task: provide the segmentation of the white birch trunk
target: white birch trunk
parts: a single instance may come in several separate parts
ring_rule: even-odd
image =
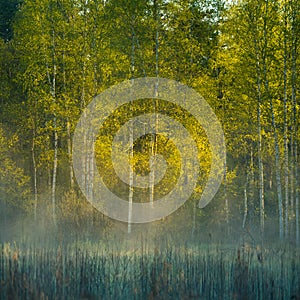
[[[33,172],[34,190],[34,221],[38,220],[37,219],[37,215],[38,197],[37,180],[37,170],[35,152],[35,138],[36,134],[35,129],[35,123],[33,126],[32,149],[31,147],[31,149],[33,168]]]
[[[271,116],[271,120],[273,132],[274,139],[275,157],[275,170],[276,184],[278,201],[279,225],[279,238],[282,239],[284,231],[283,220],[283,213],[282,190],[281,184],[280,165],[280,155],[278,137],[277,132],[277,128],[273,103],[272,95],[270,94],[268,78],[267,69],[267,64],[266,60],[268,45],[267,30],[268,8],[268,0],[265,3],[266,7],[264,19],[264,45],[263,68],[264,80],[265,90],[266,94],[269,101]]]
[[[261,118],[262,120],[261,111],[262,102],[261,93],[261,78],[260,59],[259,55],[258,44],[256,36],[256,31],[254,34],[254,41],[256,56],[256,69],[257,83],[256,81],[257,89],[257,123],[258,145],[258,160],[259,192],[260,214],[260,228],[261,234],[263,237],[264,231],[264,214],[265,216],[264,207],[264,169],[262,155],[262,137],[261,130],[262,132],[261,123]]]
[[[243,221],[242,225],[243,229],[245,229],[246,219],[247,221],[248,209],[248,196],[247,192],[248,178],[248,172],[247,172],[245,185],[244,188],[244,210]]]
[[[284,23],[285,21],[284,30],[284,64],[283,68],[284,84],[283,90],[284,110],[284,179],[285,187],[284,185],[285,197],[285,234],[286,238],[288,238],[289,232],[289,172],[288,149],[288,136],[287,113],[287,54],[288,56],[287,49],[287,22],[286,9],[286,5],[285,3],[284,12]]]
[[[134,184],[133,179],[134,173],[132,162],[133,164],[133,157],[134,153],[133,144],[133,124],[132,120],[130,120],[129,131],[130,129],[129,136],[129,167],[130,165],[129,172],[129,181],[128,210],[128,233],[131,233],[132,229],[132,214],[133,200]],[[132,42],[131,49],[131,74],[132,80],[134,80],[135,58],[135,43],[134,22],[134,16],[132,16],[131,33]],[[132,103],[130,103],[130,110],[132,107]]]
[[[293,158],[294,166],[294,181],[295,213],[295,219],[296,241],[296,245],[298,246],[300,245],[299,226],[299,189],[298,184],[299,186],[298,169],[298,148],[297,141],[298,143],[297,136],[298,131],[297,106],[297,47],[298,38],[297,25],[297,20],[298,10],[297,1],[292,1],[292,81],[292,91],[293,113],[293,146],[292,144],[294,159]]]

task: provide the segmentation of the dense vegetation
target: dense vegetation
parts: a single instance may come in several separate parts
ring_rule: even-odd
[[[299,241],[298,140],[298,121],[299,59],[298,55],[299,19],[297,0],[276,2],[267,0],[243,1],[226,5],[219,0],[205,1],[137,1],[55,1],[45,0],[37,2],[28,0],[17,3],[17,1],[3,1],[0,48],[1,78],[0,110],[1,116],[1,181],[1,205],[7,214],[16,207],[38,219],[40,215],[56,223],[66,221],[86,223],[86,214],[92,214],[96,220],[100,216],[87,203],[78,190],[72,168],[72,137],[76,123],[82,111],[95,95],[116,83],[129,79],[146,76],[165,77],[183,82],[200,92],[213,108],[222,123],[227,142],[227,158],[226,175],[219,193],[209,207],[202,211],[193,209],[198,196],[193,197],[184,207],[187,214],[195,214],[188,226],[190,230],[197,231],[200,225],[214,216],[214,223],[226,224],[229,233],[232,227],[249,225],[254,232],[259,226],[261,234],[266,230],[277,231],[280,237]],[[210,154],[205,135],[195,129],[198,135],[198,146],[207,162]],[[198,194],[201,194],[209,169],[209,164],[204,162]],[[97,147],[100,158],[107,142],[102,134]],[[141,164],[135,170],[148,168],[139,158],[139,149],[134,155]],[[150,99],[149,109],[161,110],[158,104]],[[108,137],[114,132],[109,128],[102,132]],[[109,225],[109,219],[103,219],[100,228]],[[151,142],[158,143],[151,137],[146,148],[151,149]],[[121,122],[116,113],[113,122]],[[179,218],[177,224],[187,223]],[[179,159],[175,154],[173,163]]]
[[[296,251],[300,245],[299,202],[299,72],[300,0],[242,0],[238,1],[200,0],[0,0],[0,244],[0,299],[67,299],[98,297],[115,299],[125,294],[128,299],[192,298],[217,299],[253,299],[286,299],[299,296],[299,256]],[[222,185],[211,203],[201,210],[197,206],[211,167],[211,151],[204,129],[183,108],[152,98],[122,106],[108,117],[95,140],[95,156],[82,161],[82,174],[87,183],[91,180],[91,165],[94,159],[108,187],[125,200],[143,202],[166,195],[176,182],[181,165],[181,152],[161,134],[146,134],[131,145],[129,159],[133,171],[141,175],[151,174],[149,157],[160,153],[166,159],[169,170],[161,184],[130,197],[132,188],[117,178],[109,160],[112,141],[117,130],[133,116],[144,112],[165,113],[179,121],[187,128],[197,145],[200,168],[198,184],[189,200],[174,213],[159,221],[146,225],[124,224],[104,216],[87,201],[78,186],[73,170],[73,137],[76,124],[84,110],[94,97],[115,84],[141,77],[156,77],[169,78],[183,83],[199,92],[213,108],[223,127],[227,150],[225,173]],[[128,236],[148,235],[159,241],[162,236],[172,236],[180,245],[177,250],[169,244],[164,248],[125,253],[88,244],[73,247],[71,243],[104,239],[131,231]],[[232,246],[233,250],[199,245],[222,240],[227,244],[243,241],[243,248]],[[58,239],[71,245],[53,246]],[[244,237],[251,240],[249,248],[245,248]],[[15,241],[19,242],[13,247],[5,243]],[[155,118],[155,129],[162,121]],[[285,249],[284,244],[290,244],[292,249]]]
[[[298,299],[300,288],[299,254],[287,249],[283,251],[277,251],[273,249],[233,249],[218,245],[187,248],[183,247],[175,249],[166,245],[160,248],[149,248],[143,244],[134,251],[122,251],[118,249],[108,249],[105,245],[81,244],[83,245],[53,248],[39,248],[21,249],[7,245],[3,247],[0,253],[0,277],[1,283],[0,298],[5,299]]]

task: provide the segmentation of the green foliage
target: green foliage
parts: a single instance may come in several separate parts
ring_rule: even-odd
[[[106,186],[124,200],[128,200],[129,186],[120,179],[115,172],[111,159],[113,139],[121,127],[132,118],[144,114],[154,112],[153,99],[134,100],[131,104],[122,106],[109,116],[102,125],[97,138],[95,151],[98,169]],[[175,186],[180,175],[182,153],[180,153],[173,141],[161,134],[145,134],[134,142],[133,148],[134,154],[132,164],[136,173],[144,176],[149,174],[150,170],[150,159],[154,146],[155,154],[163,156],[167,165],[167,169],[163,178],[155,187],[155,193],[154,198],[159,199],[170,192]],[[192,115],[180,107],[167,101],[161,100],[156,110],[157,113],[166,115],[176,120],[184,126],[193,138],[198,149],[198,157],[201,167],[198,184],[195,188],[195,194],[199,196],[202,191],[210,170],[211,160],[211,155],[208,140],[201,125]],[[144,202],[149,198],[149,188],[145,189],[141,188],[134,188],[134,195],[139,195],[134,200]],[[184,145],[184,151],[191,151],[190,145]],[[144,124],[147,132],[149,124]]]
[[[8,140],[5,136],[2,128],[0,128],[0,198],[2,203],[5,202],[10,205],[21,210],[28,211],[30,212],[32,208],[32,202],[29,183],[30,183],[30,177],[25,175],[23,169],[17,166],[17,164],[12,160],[11,156],[12,148],[16,141],[12,140]]]
[[[118,0],[100,1],[82,1],[24,0],[17,8],[17,1],[0,1],[2,15],[0,49],[0,113],[1,121],[10,132],[19,136],[19,147],[16,162],[23,164],[33,183],[35,178],[32,170],[36,169],[37,189],[41,195],[48,194],[52,183],[56,150],[58,157],[58,175],[59,205],[69,207],[72,201],[76,202],[76,184],[72,183],[72,135],[79,116],[94,96],[109,87],[126,79],[147,76],[157,76],[175,79],[187,84],[201,93],[212,107],[222,123],[225,134],[227,147],[227,177],[215,200],[218,210],[218,223],[223,222],[229,214],[233,220],[243,214],[243,197],[245,185],[252,206],[257,207],[259,178],[258,163],[259,158],[258,111],[258,100],[261,107],[261,151],[266,191],[266,211],[274,211],[275,184],[274,133],[270,103],[272,99],[280,157],[280,175],[284,176],[284,134],[287,127],[290,185],[291,205],[296,205],[296,173],[298,156],[296,150],[299,141],[298,122],[298,95],[299,77],[295,76],[299,70],[298,42],[299,28],[298,0],[282,1],[243,0],[226,6],[224,2],[219,0],[133,1]],[[197,217],[194,225],[211,218],[215,205],[201,213],[194,211],[194,203],[201,193],[210,169],[211,157],[207,139],[201,128],[192,119],[179,109],[161,104],[155,108],[161,113],[167,113],[186,126],[193,135],[199,151],[198,157],[202,168],[198,184],[190,202],[186,203],[186,209]],[[96,145],[98,168],[111,188],[127,200],[128,188],[117,177],[109,161],[111,143],[117,127],[125,123],[131,115],[125,110],[119,110],[106,121],[107,128],[99,132]],[[159,194],[167,193],[165,187],[174,185],[180,166],[179,155],[170,143],[165,148],[163,138],[148,135],[134,143],[134,170],[141,174],[149,173],[149,159],[153,140],[157,143],[159,151],[167,157],[169,164],[172,168],[161,184]],[[10,160],[3,158],[5,180],[14,180],[14,166]],[[134,108],[136,116],[143,110],[152,112],[155,106],[152,99],[143,106]],[[284,59],[286,62],[287,119],[284,112]],[[228,199],[230,212],[224,204]],[[67,208],[66,218],[72,215]]]

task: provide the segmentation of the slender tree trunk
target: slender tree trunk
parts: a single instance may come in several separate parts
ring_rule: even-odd
[[[82,80],[81,103],[81,109],[85,109],[87,104],[86,101],[86,80],[87,74],[86,76],[87,70],[86,72],[87,64],[87,55],[89,54],[87,50],[88,38],[87,34],[88,30],[87,17],[88,12],[87,11],[87,2],[84,2],[83,9],[83,11],[84,25],[82,29],[83,31],[83,47],[82,45],[83,51],[82,76]],[[90,194],[90,183],[89,174],[90,176],[89,169],[89,158],[90,158],[88,154],[90,149],[87,149],[88,141],[87,141],[89,137],[87,133],[85,131],[84,135],[83,139],[84,139],[83,143],[84,155],[82,155],[82,162],[83,174],[85,185],[85,190],[87,191],[88,197]],[[86,122],[86,112],[85,110],[83,114],[84,120],[83,122]]]
[[[289,232],[289,171],[288,148],[288,136],[287,113],[287,54],[288,56],[287,49],[287,22],[286,9],[286,5],[285,3],[284,10],[284,20],[285,24],[284,27],[284,68],[283,72],[284,80],[283,94],[284,104],[284,176],[285,188],[284,186],[285,194],[285,234],[286,238],[288,238]]]
[[[68,155],[69,171],[70,181],[70,185],[71,191],[74,187],[74,176],[73,169],[72,152],[72,140],[71,135],[70,122],[68,117],[66,124],[67,130],[67,151]]]
[[[71,130],[70,121],[68,116],[66,121],[67,139],[67,146],[68,160],[69,168],[70,186],[71,190],[73,189],[74,185],[74,175],[73,171],[72,152],[72,147]],[[63,85],[64,95],[68,94],[67,93],[67,89],[65,63],[65,48],[63,51],[62,57],[63,77]],[[63,33],[63,38],[65,42],[65,33]]]
[[[244,210],[243,223],[242,225],[243,229],[245,228],[246,220],[247,222],[248,208],[248,193],[247,189],[248,181],[248,171],[246,175],[246,180],[244,188]]]
[[[298,144],[297,146],[298,141],[297,137],[298,131],[297,105],[297,62],[297,52],[298,34],[296,26],[298,21],[298,10],[297,1],[292,1],[292,81],[292,92],[293,114],[293,146],[292,144],[294,155],[293,161],[294,163],[294,185],[295,191],[294,189],[295,205],[295,221],[296,239],[296,243],[298,247],[300,242],[299,229],[299,189],[298,184],[299,186],[298,169]]]
[[[52,214],[55,226],[56,224],[56,182],[57,176],[58,154],[58,138],[57,125],[57,121],[56,112],[54,112],[53,122],[54,136],[54,153],[53,164],[52,185],[52,191],[51,195],[52,201]],[[52,97],[54,104],[56,101],[56,66],[55,41],[55,37],[54,28],[53,30],[53,67],[52,88]]]
[[[52,201],[52,215],[55,226],[56,224],[56,182],[57,176],[58,156],[58,140],[57,125],[57,121],[55,116],[53,121],[54,125],[54,155],[53,164],[52,183],[51,197]]]
[[[133,177],[134,174],[133,165],[133,123],[131,119],[129,128],[130,132],[129,133],[129,145],[130,149],[129,156],[130,165],[129,174],[129,197],[128,216],[128,233],[131,233],[132,227],[132,215],[133,199],[133,195],[134,189],[133,184],[134,186]]]
[[[34,189],[34,221],[38,220],[37,219],[37,214],[38,198],[37,179],[37,169],[35,153],[35,144],[36,132],[35,125],[34,123],[33,128],[32,146],[31,149],[32,158],[33,168],[33,177],[34,185],[33,183]]]
[[[52,176],[50,167],[48,167],[47,177],[47,181],[48,193],[51,193],[52,180]],[[48,150],[50,148],[49,146]]]
[[[251,228],[252,219],[253,221],[254,209],[254,204],[255,184],[254,167],[253,148],[251,144],[250,157],[250,183],[249,181],[250,187],[250,192],[249,196],[250,198],[248,201],[248,208],[249,222],[248,222]]]
[[[267,30],[268,10],[268,6],[269,2],[266,0],[265,2],[266,6],[266,10],[264,18],[264,47],[263,62],[263,66],[264,82],[266,95],[269,101],[271,116],[271,120],[273,132],[274,139],[275,157],[275,170],[276,182],[278,202],[279,222],[279,238],[282,239],[284,231],[283,220],[283,212],[282,189],[281,185],[280,164],[280,155],[278,138],[277,131],[277,127],[275,118],[275,114],[273,104],[273,99],[270,93],[268,77],[267,70],[267,55],[268,43]]]
[[[54,137],[53,146],[54,150],[53,163],[52,175],[51,190],[52,216],[54,225],[56,225],[56,179],[57,175],[58,155],[58,139],[57,124],[57,120],[56,111],[54,111],[53,116],[53,139]],[[54,105],[56,102],[56,58],[55,39],[55,35],[54,24],[52,24],[52,39],[51,44],[52,50],[51,54],[52,58],[52,72],[51,76],[50,74],[49,67],[46,61],[48,82],[49,84],[52,101]],[[52,78],[51,77],[52,74]]]
[[[257,87],[257,123],[258,145],[258,165],[259,187],[259,192],[260,214],[260,229],[261,235],[263,238],[264,232],[264,214],[265,216],[264,207],[264,169],[262,155],[262,135],[261,130],[262,132],[261,119],[262,119],[261,112],[262,101],[261,92],[261,75],[260,62],[257,38],[256,37],[256,31],[254,34],[254,41],[256,56],[256,73],[257,79],[256,83]]]
[[[263,236],[264,232],[264,217],[265,213],[264,208],[264,169],[262,155],[262,144],[261,123],[261,102],[260,83],[260,79],[258,79],[257,87],[258,89],[258,109],[257,113],[258,123],[258,161],[259,181],[259,193],[260,213],[260,227],[261,233]]]
[[[294,187],[295,181],[295,170],[294,151],[294,133],[293,126],[294,128],[293,119],[293,114],[292,116],[291,124],[290,141],[290,146],[291,144],[290,151],[289,171],[289,178],[290,188],[289,186],[290,192],[290,206],[289,204],[290,210],[290,215],[292,220],[294,220],[294,209],[295,191]],[[293,222],[295,221],[292,221],[291,224],[291,232],[294,231],[294,226]]]
[[[88,185],[87,178],[87,137],[86,132],[84,132],[83,137],[82,151],[81,160],[82,173],[81,174],[82,181],[84,184],[86,192],[87,190],[87,183]],[[81,97],[82,109],[84,109],[85,101],[84,98],[84,88],[83,88]],[[83,114],[82,123],[83,121],[83,126],[85,126],[86,120],[86,111],[84,110]]]
[[[94,156],[95,150],[95,144],[93,141],[92,146],[92,150],[89,159],[89,181],[90,185],[89,194],[89,200],[90,198],[92,202],[94,198],[94,192],[93,194],[94,183],[94,160],[95,154]],[[93,132],[90,137],[91,140],[94,141],[94,137]]]
[[[272,96],[269,97],[270,103],[270,107],[272,123],[274,139],[275,157],[275,172],[276,180],[277,192],[278,202],[279,222],[279,236],[281,240],[283,237],[283,212],[282,191],[281,185],[280,166],[280,156],[278,139],[277,132],[277,128],[275,119],[275,115],[273,105]],[[268,91],[268,81],[266,81],[266,88]]]
[[[56,224],[56,179],[57,175],[58,155],[58,141],[57,122],[57,118],[55,105],[54,105],[53,118],[53,147],[54,153],[53,158],[52,179],[51,176],[51,172],[49,168],[49,180],[48,184],[50,185],[51,193],[52,215],[52,219],[55,226]],[[50,42],[51,48],[51,52],[52,66],[51,75],[50,73],[50,69],[47,58],[47,48],[45,45],[45,60],[47,76],[52,104],[56,103],[56,74],[57,70],[56,63],[56,52],[55,29],[55,25],[52,16],[51,44]],[[52,15],[52,8],[50,5],[51,13]]]
[[[225,218],[227,230],[226,228],[226,231],[228,237],[230,232],[229,223],[229,204],[227,190],[227,171],[228,173],[227,166],[227,158],[225,155],[225,162],[223,187],[224,193],[224,202]],[[224,96],[223,111],[223,115],[224,127],[223,129],[225,133],[226,131],[226,125],[225,127],[226,121],[225,123],[226,117],[226,101]],[[221,92],[221,88],[220,86],[220,90]]]
[[[196,202],[194,199],[193,208],[193,215],[192,232],[192,236],[193,238],[195,233],[196,227],[196,211],[197,213],[196,206]],[[192,42],[193,34],[194,20],[194,16],[192,16],[190,21],[189,30],[189,38]],[[191,44],[189,51],[190,51],[189,56],[190,67],[191,66],[193,66],[194,62],[194,53],[192,45]],[[192,83],[192,78],[190,78],[194,75],[192,73],[189,79]],[[194,14],[194,10],[192,8],[192,14]],[[198,155],[194,153],[193,153],[193,155]],[[224,119],[224,123],[225,125],[225,121]],[[219,73],[218,74],[219,76]],[[193,163],[194,165],[194,162]]]
[[[129,203],[128,208],[128,233],[131,233],[132,227],[132,214],[133,200],[134,184],[133,180],[134,180],[133,174],[134,176],[133,161],[134,152],[133,145],[133,124],[132,120],[130,120],[129,131],[130,129],[129,136],[129,150],[130,148],[129,157],[130,164],[129,175],[129,194],[128,199]],[[132,29],[131,36],[132,40],[131,49],[131,79],[134,80],[135,58],[135,42],[134,21],[134,16],[132,16],[132,20],[131,29]],[[132,103],[130,103],[130,107],[132,110]]]
[[[193,206],[193,216],[192,231],[192,236],[193,238],[195,234],[196,224],[196,202],[194,199],[193,203],[194,201]]]
[[[225,208],[225,214],[226,228],[227,226],[226,232],[228,236],[229,234],[229,205],[227,191],[227,160],[225,157],[225,163],[224,180],[224,185],[223,183],[224,190]]]
[[[154,205],[154,196],[155,190],[154,192],[155,172],[156,163],[157,145],[157,139],[156,135],[158,131],[158,129],[159,121],[157,112],[158,106],[158,102],[157,98],[158,94],[158,80],[155,85],[154,96],[154,123],[155,121],[154,135],[151,142],[151,158],[150,163],[149,186],[149,193],[150,191],[149,200],[152,208]],[[158,78],[159,72],[159,54],[158,49],[159,51],[159,28],[158,19],[159,9],[158,4],[156,0],[154,0],[154,12],[156,29],[155,38],[155,72],[156,78]]]

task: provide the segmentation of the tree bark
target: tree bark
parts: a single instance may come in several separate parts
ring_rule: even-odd
[[[154,192],[155,172],[156,163],[157,145],[157,139],[156,135],[158,131],[158,127],[159,121],[157,112],[158,106],[158,102],[157,98],[158,94],[158,82],[156,82],[154,93],[153,108],[154,106],[154,133],[153,137],[151,141],[151,155],[152,159],[150,159],[150,163],[149,186],[149,199],[151,207],[155,206],[154,205],[154,196],[155,190]],[[155,36],[155,75],[157,79],[159,75],[159,51],[158,53],[159,47],[159,28],[158,19],[159,9],[158,4],[156,0],[154,0],[153,6],[154,10],[154,16],[156,29]]]
[[[285,188],[284,186],[285,194],[285,234],[286,238],[288,238],[289,232],[289,170],[288,147],[288,141],[287,106],[287,57],[288,53],[287,48],[287,21],[286,8],[286,4],[284,4],[284,60],[283,72],[284,84],[283,89],[284,111],[284,178]]]
[[[134,177],[133,162],[134,151],[133,146],[133,124],[132,120],[130,120],[129,131],[130,129],[129,136],[129,150],[130,148],[129,157],[129,162],[130,167],[129,172],[129,188],[128,203],[129,201],[128,208],[128,233],[131,233],[132,227],[132,218],[133,196],[134,188],[133,175]],[[131,33],[131,37],[132,41],[131,48],[131,79],[134,80],[135,60],[135,42],[134,21],[134,15],[132,16]],[[132,104],[130,101],[130,109],[132,109]]]
[[[297,143],[298,143],[297,135],[298,131],[297,104],[297,54],[298,32],[296,27],[299,20],[297,20],[298,10],[297,1],[292,0],[292,5],[292,80],[291,78],[292,86],[292,92],[293,114],[293,146],[292,144],[294,155],[293,161],[294,163],[294,185],[295,191],[294,189],[295,205],[295,221],[296,239],[296,243],[298,247],[300,242],[299,229],[299,189],[298,184],[299,186],[298,169],[298,147]]]
[[[242,227],[244,230],[246,222],[248,213],[248,193],[247,189],[248,181],[248,175],[249,177],[247,170],[246,173],[247,171],[246,177],[246,181],[244,187],[244,211]]]
[[[255,29],[254,38],[254,43],[256,55],[256,74],[257,78],[256,82],[257,88],[257,127],[258,149],[258,165],[259,187],[259,192],[260,214],[260,229],[262,237],[264,233],[264,214],[265,216],[264,207],[264,169],[262,155],[262,137],[261,118],[262,120],[261,113],[262,100],[261,91],[261,78],[260,59],[256,34],[257,32]]]
[[[53,147],[54,151],[53,160],[52,178],[51,187],[51,192],[52,214],[52,219],[55,226],[56,224],[56,179],[57,175],[58,155],[58,142],[57,121],[56,110],[55,106],[56,100],[56,59],[55,38],[55,34],[54,23],[52,19],[52,31],[51,44],[52,52],[51,50],[52,64],[52,74],[50,75],[49,67],[47,61],[46,64],[48,81],[52,100],[52,105],[54,105],[53,118]]]
[[[33,126],[33,130],[32,145],[31,149],[33,168],[33,178],[34,184],[33,182],[34,194],[34,221],[38,220],[37,219],[37,215],[38,197],[37,178],[37,169],[35,153],[35,146],[36,130],[35,125],[34,123]],[[35,121],[33,122],[35,123]]]
[[[267,56],[268,42],[267,31],[268,9],[269,0],[265,1],[266,8],[265,6],[264,25],[264,44],[263,63],[264,85],[267,98],[269,101],[271,116],[271,120],[273,132],[274,139],[275,159],[275,172],[277,192],[278,202],[279,224],[279,237],[282,241],[284,231],[283,220],[283,213],[282,190],[281,184],[280,163],[280,155],[278,137],[277,132],[277,128],[274,109],[273,104],[273,99],[270,93],[269,83],[268,79],[267,68]]]

